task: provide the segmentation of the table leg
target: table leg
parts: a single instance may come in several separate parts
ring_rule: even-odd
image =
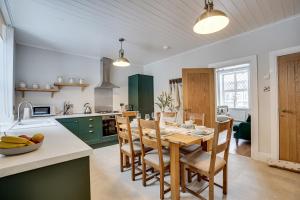
[[[171,175],[171,199],[174,200],[179,200],[180,198],[180,164],[179,160],[180,156],[179,153],[179,149],[180,145],[176,143],[170,143],[170,151],[171,161],[170,165]]]

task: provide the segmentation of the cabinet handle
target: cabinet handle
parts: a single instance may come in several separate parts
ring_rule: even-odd
[[[88,127],[93,128],[93,125],[91,124],[88,125],[90,126]]]
[[[74,123],[77,123],[79,121],[74,121]]]
[[[93,118],[89,118],[89,121],[93,121]]]
[[[90,129],[89,133],[93,133],[95,131],[91,130]]]

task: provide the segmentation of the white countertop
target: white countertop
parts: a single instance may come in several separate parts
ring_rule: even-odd
[[[45,138],[42,146],[36,151],[25,154],[14,156],[6,156],[0,155],[0,177],[3,177],[39,168],[79,158],[88,156],[93,153],[93,149],[86,144],[63,126],[52,118],[51,120],[55,121],[56,125],[52,126],[43,127],[12,130],[8,131],[7,134],[12,135],[18,135],[25,134],[31,136],[39,132],[44,134]],[[72,115],[67,117],[73,117]]]
[[[66,118],[70,118],[85,117],[101,116],[117,115],[122,115],[122,113],[120,112],[118,113],[99,113],[85,114],[79,113],[75,114],[77,113],[70,115],[58,115],[52,116],[57,119]]]

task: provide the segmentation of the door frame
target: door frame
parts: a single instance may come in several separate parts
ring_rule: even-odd
[[[270,96],[271,102],[270,100],[271,112],[271,139],[271,152],[270,157],[275,160],[279,160],[279,115],[278,111],[279,109],[278,88],[278,68],[277,57],[286,55],[300,52],[300,46],[297,46],[284,49],[283,49],[270,52],[269,56],[270,68],[270,83],[271,91]]]
[[[257,55],[251,55],[253,56],[244,57],[225,61],[211,64],[209,64],[209,68],[218,68],[231,65],[235,65],[247,63],[250,63],[250,69],[249,67],[250,75],[250,94],[251,94],[249,99],[250,103],[251,121],[251,158],[258,160],[264,160],[264,153],[259,152],[259,148],[258,127],[259,116],[258,109],[258,83],[257,62]],[[217,85],[217,77],[215,80]],[[217,94],[217,89],[216,92]]]

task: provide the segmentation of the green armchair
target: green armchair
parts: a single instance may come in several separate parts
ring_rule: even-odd
[[[233,128],[233,130],[234,132],[235,130],[234,137],[236,141],[236,145],[238,146],[238,143],[239,139],[250,140],[251,142],[251,116],[249,115],[246,121],[247,122],[242,122],[237,125],[236,124]]]

